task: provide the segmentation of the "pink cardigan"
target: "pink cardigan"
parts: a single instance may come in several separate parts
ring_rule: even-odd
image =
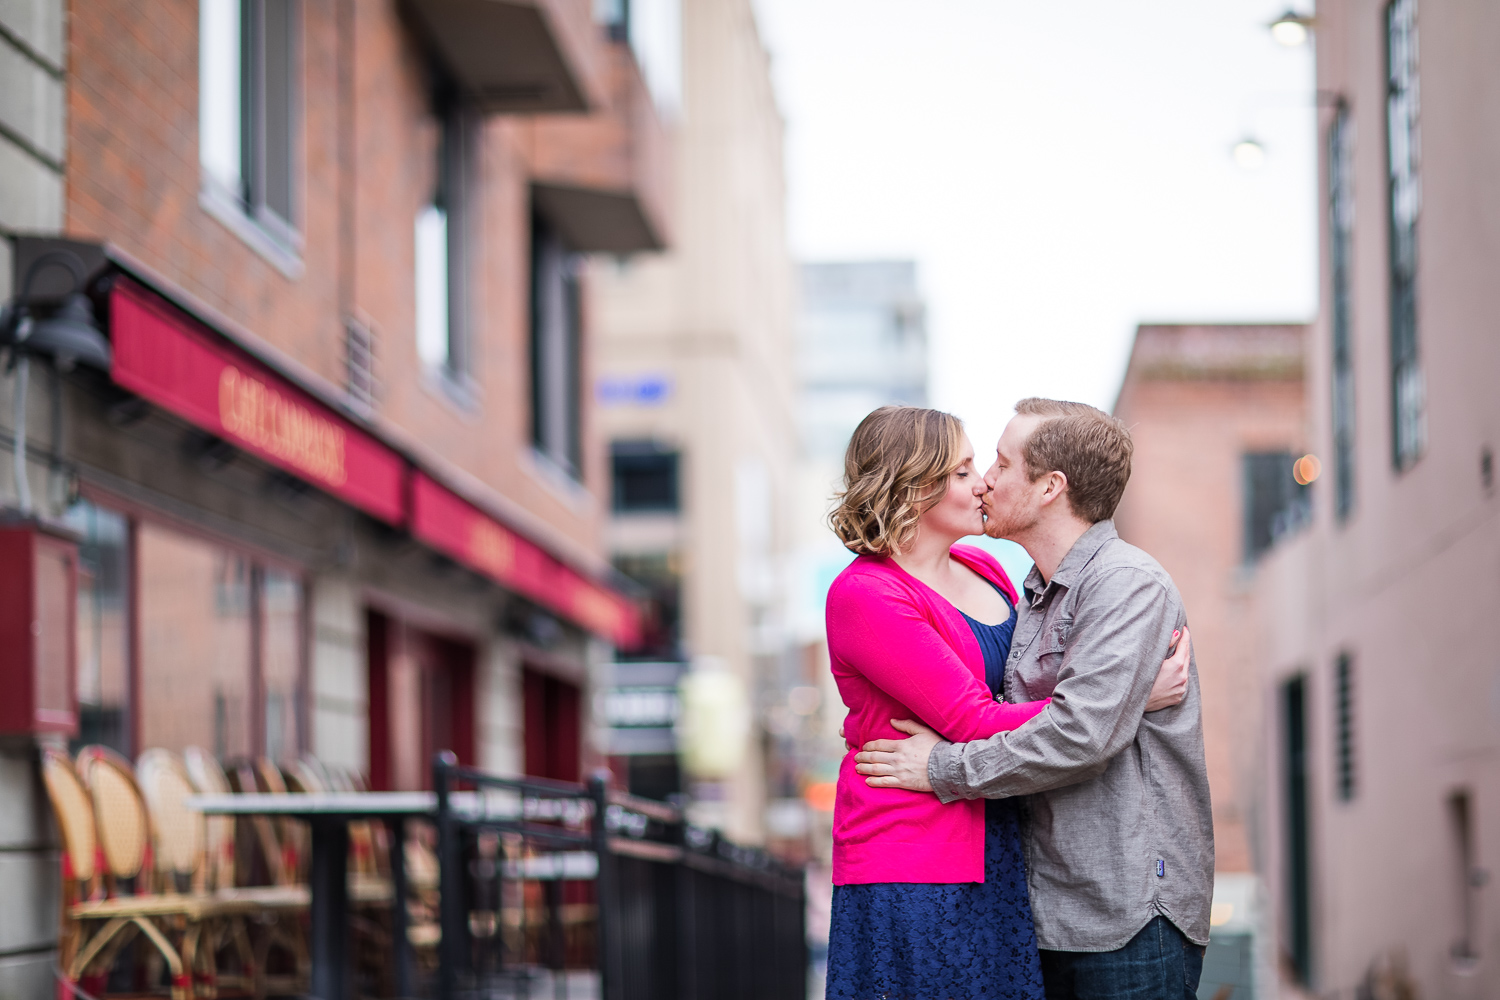
[[[845,723],[845,739],[856,748],[873,739],[905,737],[890,725],[891,719],[916,718],[955,743],[982,739],[1019,726],[1045,709],[1047,700],[1017,705],[994,701],[985,683],[982,653],[967,621],[949,602],[887,558],[861,556],[842,572],[830,588],[825,612],[832,670],[848,712]],[[941,804],[933,794],[870,787],[855,770],[854,749],[840,763],[833,828],[833,883],[842,884],[889,882],[951,883],[984,881],[984,800]],[[980,575],[997,583],[1014,604],[1017,593],[997,560],[979,548],[958,544],[951,553]]]

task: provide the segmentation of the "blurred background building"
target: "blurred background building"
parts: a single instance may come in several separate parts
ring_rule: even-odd
[[[1251,596],[1257,561],[1273,545],[1305,525],[1308,517],[1308,488],[1295,482],[1294,465],[1305,444],[1304,356],[1307,333],[1304,325],[1202,325],[1144,325],[1138,328],[1114,413],[1130,427],[1135,446],[1132,476],[1114,521],[1123,538],[1153,554],[1176,581],[1188,613],[1201,684],[1206,755],[1214,807],[1216,870],[1211,935],[1200,995],[1212,998],[1225,986],[1240,1000],[1276,995],[1275,944],[1254,849],[1257,793],[1261,782],[1259,693]]]
[[[785,580],[792,541],[792,491],[796,450],[793,372],[794,275],[784,230],[783,124],[770,84],[768,61],[749,0],[685,0],[680,6],[682,50],[680,93],[671,161],[676,181],[675,243],[667,253],[632,261],[596,261],[590,270],[587,308],[597,327],[597,366],[592,385],[614,477],[607,540],[615,566],[649,593],[648,644],[614,669],[613,694],[602,703],[609,747],[634,790],[651,795],[684,794],[694,820],[744,842],[765,843],[768,803],[783,780],[765,725],[768,710],[783,700],[784,679],[798,664],[788,630]],[[681,704],[672,705],[680,674]]]
[[[1306,368],[1307,439],[1323,470],[1311,493],[1311,527],[1274,545],[1259,561],[1250,584],[1261,692],[1246,708],[1263,714],[1261,772],[1252,834],[1271,896],[1288,980],[1319,996],[1491,998],[1500,994],[1500,900],[1493,882],[1500,821],[1500,669],[1489,627],[1500,601],[1500,515],[1495,468],[1500,402],[1493,383],[1500,368],[1500,291],[1494,279],[1500,226],[1500,136],[1490,127],[1500,100],[1500,10],[1491,5],[1331,0],[1319,4],[1313,32],[1319,64],[1321,310],[1309,333]]]

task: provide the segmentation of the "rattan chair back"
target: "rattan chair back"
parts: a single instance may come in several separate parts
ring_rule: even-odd
[[[211,888],[221,889],[233,888],[235,880],[235,818],[226,816],[212,816],[205,819],[205,850],[209,863],[209,882]],[[232,790],[225,774],[215,758],[201,747],[189,746],[183,750],[183,763],[189,779],[196,791],[202,794],[230,794]]]
[[[151,834],[147,809],[128,760],[113,750],[100,745],[91,745],[79,750],[76,767],[92,799],[99,842],[107,875],[116,878],[135,878],[147,870],[150,853]]]
[[[96,877],[96,854],[97,842],[92,801],[69,757],[63,752],[49,748],[42,751],[42,777],[63,842],[64,877],[85,884]]]
[[[186,770],[176,755],[162,748],[151,748],[142,753],[136,764],[136,776],[149,811],[155,838],[156,869],[165,875],[189,878],[196,874],[203,860],[205,834],[203,815],[184,804],[195,792]]]

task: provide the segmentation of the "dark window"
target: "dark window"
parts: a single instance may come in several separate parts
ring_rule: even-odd
[[[645,591],[646,599],[643,603],[641,643],[636,649],[620,651],[621,660],[674,661],[681,657],[681,578],[679,560],[674,552],[618,554],[614,559],[615,568],[623,575],[641,586]]]
[[[575,478],[581,478],[581,319],[579,278],[580,258],[569,249],[545,219],[535,215],[532,232],[531,343],[532,439],[535,449]]]
[[[1281,691],[1283,817],[1284,821],[1284,940],[1290,967],[1300,983],[1307,984],[1311,981],[1312,960],[1310,850],[1307,745],[1307,687],[1305,677],[1298,676],[1283,684]]]
[[[1344,801],[1353,801],[1356,791],[1354,696],[1354,682],[1352,661],[1350,655],[1346,653],[1338,657],[1335,666],[1336,726],[1336,777],[1339,798]]]
[[[678,452],[663,448],[653,442],[615,442],[611,451],[612,487],[612,504],[614,511],[621,513],[646,512],[671,512],[679,510]]]
[[[1295,531],[1305,524],[1310,515],[1309,488],[1297,483],[1294,477],[1294,457],[1290,452],[1246,453],[1243,458],[1244,499],[1243,510],[1244,557],[1246,562],[1252,562],[1282,537]]]
[[[1473,823],[1473,806],[1470,793],[1465,789],[1451,794],[1448,801],[1449,822],[1451,833],[1454,880],[1454,893],[1457,900],[1458,934],[1452,946],[1452,955],[1458,961],[1470,965],[1479,958],[1477,921],[1479,914],[1478,890],[1486,881],[1486,874],[1477,864]]]
[[[295,170],[298,92],[297,79],[300,8],[298,0],[204,0],[200,5],[200,160],[216,193],[232,202],[282,242],[290,244],[295,225]]]
[[[1354,385],[1351,344],[1351,259],[1354,216],[1353,179],[1353,124],[1348,107],[1340,103],[1328,135],[1331,279],[1331,318],[1333,355],[1332,414],[1334,454],[1335,513],[1341,521],[1352,511],[1354,499]]]
[[[617,42],[629,41],[631,18],[631,0],[595,0],[594,6],[596,18],[605,29],[610,39]]]
[[[1386,100],[1387,145],[1389,176],[1390,290],[1390,339],[1393,416],[1393,462],[1399,471],[1407,468],[1419,458],[1425,446],[1425,390],[1418,349],[1416,281],[1418,263],[1417,226],[1421,207],[1417,14],[1416,0],[1395,0],[1386,8],[1387,93]]]
[[[468,240],[466,224],[470,207],[470,168],[474,130],[472,114],[445,91],[433,99],[440,134],[436,146],[435,181],[431,201],[418,212],[415,229],[416,336],[419,358],[428,369],[461,383],[472,367],[467,321]]]

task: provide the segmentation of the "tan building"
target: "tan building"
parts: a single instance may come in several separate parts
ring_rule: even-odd
[[[1250,587],[1257,561],[1275,542],[1305,523],[1306,493],[1294,480],[1294,461],[1301,456],[1305,433],[1303,374],[1305,325],[1144,325],[1139,327],[1114,412],[1130,426],[1135,446],[1132,476],[1115,519],[1122,537],[1154,555],[1174,579],[1182,595],[1193,637],[1203,700],[1205,746],[1214,810],[1216,876],[1211,947],[1206,959],[1202,993],[1205,997],[1228,985],[1238,1000],[1271,995],[1275,977],[1253,832],[1260,771],[1259,673],[1253,654],[1254,623]]]
[[[1322,311],[1309,336],[1307,393],[1311,443],[1325,470],[1313,490],[1312,528],[1268,553],[1254,576],[1265,746],[1259,830],[1288,977],[1320,997],[1486,998],[1500,996],[1500,896],[1490,875],[1500,864],[1500,660],[1491,628],[1500,599],[1500,500],[1496,497],[1494,449],[1500,444],[1500,285],[1494,279],[1500,228],[1500,134],[1492,126],[1500,80],[1500,9],[1493,5],[1331,0],[1319,4],[1315,32],[1320,96]]]
[[[791,543],[788,511],[797,445],[793,406],[793,267],[785,244],[782,150],[783,125],[771,88],[766,55],[749,0],[684,0],[681,6],[682,106],[675,130],[676,203],[673,250],[622,266],[600,263],[590,270],[590,307],[597,325],[599,421],[614,449],[615,489],[610,541],[617,567],[651,588],[666,622],[655,638],[654,658],[692,664],[680,734],[686,775],[673,776],[670,745],[632,760],[633,786],[660,789],[677,785],[691,796],[695,818],[750,843],[764,840],[768,776],[761,715],[788,670],[800,673],[785,627],[785,564]],[[696,724],[706,738],[697,742],[687,729]]]

